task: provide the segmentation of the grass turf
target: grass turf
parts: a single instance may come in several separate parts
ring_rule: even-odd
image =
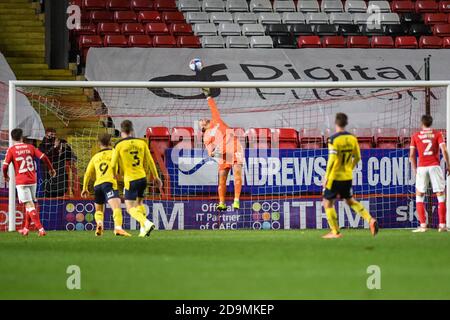
[[[325,240],[320,238],[324,231],[289,231],[155,231],[150,238],[140,239],[135,232],[132,238],[118,238],[107,232],[102,238],[95,238],[92,232],[50,232],[46,238],[39,238],[33,233],[26,239],[15,233],[0,233],[0,299],[28,298],[39,299],[392,299],[450,299],[450,233],[439,233],[432,231],[422,234],[414,234],[407,230],[382,230],[377,238],[372,238],[367,230],[344,230],[344,239]],[[67,290],[66,285],[68,265],[78,265],[81,269],[81,290]],[[368,265],[378,265],[381,269],[381,290],[367,290]]]

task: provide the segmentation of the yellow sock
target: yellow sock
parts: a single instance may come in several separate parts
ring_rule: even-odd
[[[116,229],[118,228],[122,228],[123,221],[123,217],[121,208],[117,208],[113,210],[113,215],[114,225]]]
[[[137,207],[144,216],[145,217],[147,217],[147,214],[145,206],[143,204],[138,206]]]
[[[94,215],[95,223],[96,221],[97,226],[103,226],[104,214],[104,213],[100,211],[96,211]]]
[[[351,207],[355,212],[363,217],[363,219],[369,222],[372,217],[365,207],[359,202],[355,202]]]
[[[334,207],[332,208],[326,208],[325,210],[328,222],[329,225],[331,230],[334,234],[338,234],[339,232],[339,226],[338,222],[337,215],[335,208]]]
[[[134,207],[129,210],[129,214],[137,221],[140,223],[141,227],[143,227],[146,220],[146,219],[142,213],[137,207]]]

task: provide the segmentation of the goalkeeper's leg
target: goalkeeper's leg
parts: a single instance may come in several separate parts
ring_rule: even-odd
[[[233,208],[235,209],[239,209],[240,207],[240,196],[242,188],[242,164],[234,164],[233,168],[234,182],[234,197]]]
[[[226,194],[226,182],[230,169],[229,167],[224,168],[219,166],[219,175],[218,194],[219,198],[218,211],[222,211],[226,210],[225,198]]]

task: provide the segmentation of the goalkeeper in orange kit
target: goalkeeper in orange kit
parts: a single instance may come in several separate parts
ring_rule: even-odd
[[[227,207],[225,203],[226,185],[227,177],[232,167],[234,178],[234,197],[233,208],[236,210],[240,208],[240,197],[242,186],[242,168],[244,159],[243,148],[238,138],[234,135],[234,131],[222,120],[214,99],[211,97],[209,89],[203,89],[203,93],[206,95],[209,107],[212,115],[211,119],[205,119],[199,120],[199,126],[203,133],[203,141],[210,157],[215,158],[219,164],[219,183],[218,190],[219,198],[218,211],[225,211]]]

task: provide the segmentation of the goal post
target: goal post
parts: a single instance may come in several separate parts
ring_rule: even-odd
[[[32,99],[38,95],[45,96],[41,88],[60,90],[71,88],[93,89],[100,95],[100,102],[108,108],[112,106],[122,109],[123,113],[110,115],[113,120],[129,117],[153,117],[157,120],[161,112],[168,112],[173,119],[179,119],[184,118],[184,122],[168,121],[164,123],[177,125],[200,118],[200,115],[208,116],[204,107],[197,115],[194,107],[203,102],[192,103],[185,109],[178,109],[169,103],[162,109],[147,111],[144,107],[152,103],[156,105],[158,101],[147,101],[145,105],[142,101],[149,98],[147,94],[140,96],[142,89],[146,89],[156,96],[164,89],[177,89],[199,93],[201,88],[214,88],[223,90],[223,98],[231,100],[227,115],[231,117],[233,112],[239,112],[236,105],[230,106],[234,102],[245,103],[249,101],[248,94],[257,89],[264,89],[269,91],[272,97],[263,97],[260,108],[253,100],[248,104],[252,107],[243,106],[247,113],[258,112],[263,108],[265,112],[272,110],[283,114],[273,127],[294,127],[298,128],[300,124],[310,123],[312,127],[321,125],[321,117],[330,116],[330,112],[336,112],[339,108],[336,103],[348,99],[353,100],[357,103],[370,103],[370,98],[374,95],[384,95],[381,90],[388,88],[394,92],[408,89],[419,90],[426,88],[435,88],[440,90],[445,97],[441,101],[445,108],[445,119],[439,119],[446,126],[440,129],[446,129],[446,142],[450,141],[450,81],[382,81],[308,82],[291,81],[287,82],[257,81],[235,82],[231,81],[221,82],[158,82],[136,81],[28,81],[16,80],[9,81],[8,120],[9,132],[17,126],[16,116],[18,112],[16,95],[19,90],[30,90]],[[409,121],[409,129],[419,125],[413,122],[422,114],[417,113],[413,116],[404,114],[409,100],[401,102],[394,102],[390,99],[386,99],[386,106],[375,125],[379,126],[386,125],[393,127],[398,119],[400,128],[406,127]],[[8,206],[8,231],[16,231],[16,204],[14,178],[14,174],[10,171]],[[288,187],[276,188],[271,185],[270,190],[276,192],[278,197],[286,190],[290,198],[294,196],[297,189]],[[189,194],[187,200],[191,200],[200,195],[195,187],[179,188],[181,199],[186,189]],[[290,89],[296,98],[277,98],[276,89]],[[341,96],[338,90],[354,88],[355,92],[350,98]],[[327,99],[316,98],[324,90],[333,90],[337,90],[329,94]],[[59,105],[53,101],[44,100],[55,113]],[[396,116],[388,115],[388,108],[391,102],[396,109]],[[309,195],[309,188],[301,186],[298,190],[303,194]],[[318,151],[305,151],[312,157],[324,154]],[[450,180],[447,176],[447,202],[450,197]],[[447,206],[447,226],[450,227],[450,206]],[[261,199],[270,199],[270,193],[258,195]],[[369,94],[364,92],[364,89],[380,89]],[[350,123],[357,121],[348,110],[350,118]],[[383,194],[383,187],[378,187],[377,193]],[[141,103],[138,108],[133,109],[133,103]],[[124,103],[128,98],[131,102],[124,107]],[[289,223],[289,218],[285,218],[284,223]],[[308,117],[314,117],[315,121],[310,121]],[[173,99],[183,100],[179,96]],[[312,89],[313,93],[305,92]],[[11,137],[8,145],[12,144]],[[361,189],[363,194],[367,190]],[[238,94],[240,99],[236,99]]]

